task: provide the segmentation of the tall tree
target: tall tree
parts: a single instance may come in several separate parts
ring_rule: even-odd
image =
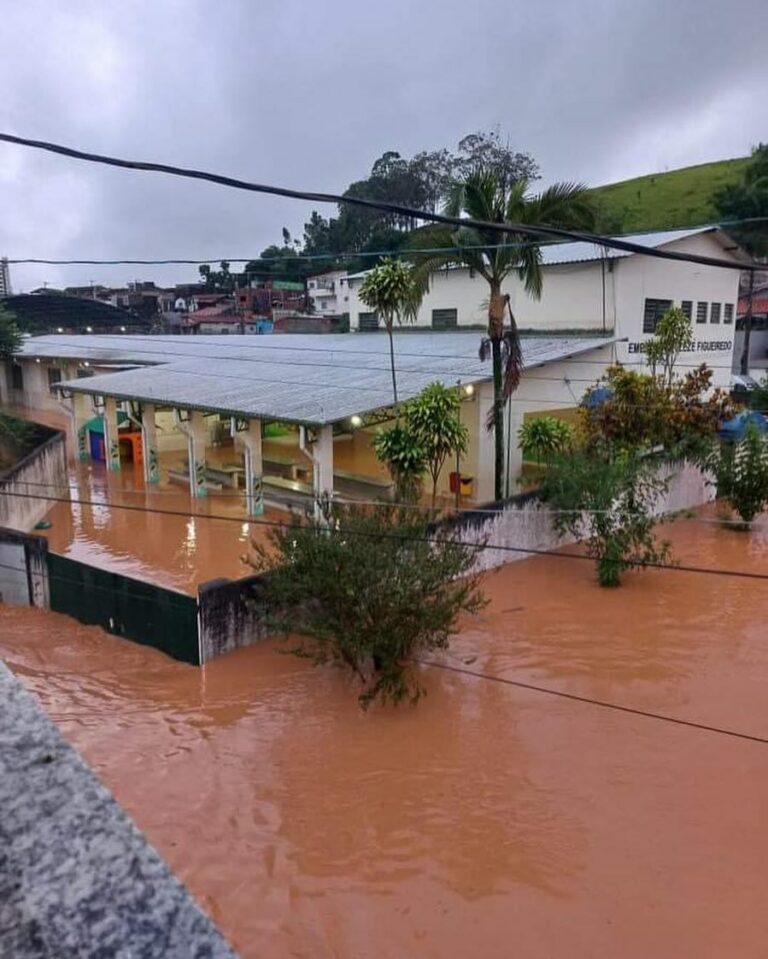
[[[394,353],[393,330],[395,319],[399,323],[414,322],[425,290],[424,282],[407,262],[387,258],[365,276],[360,289],[360,300],[376,312],[383,321],[389,338],[392,383],[394,405],[398,403],[397,385]]]
[[[747,165],[742,182],[724,187],[715,195],[714,200],[717,211],[723,218],[744,220],[768,217],[768,144],[760,144],[752,150],[751,162]],[[726,227],[743,246],[756,256],[768,256],[768,222],[758,222]]]
[[[495,498],[500,499],[503,494],[504,455],[504,403],[518,386],[522,368],[522,356],[518,330],[503,285],[509,274],[516,272],[530,296],[539,300],[542,291],[541,248],[528,234],[503,232],[492,228],[482,229],[461,227],[454,231],[439,229],[431,231],[428,245],[438,247],[455,247],[455,252],[421,260],[415,269],[422,280],[435,269],[449,264],[462,263],[482,277],[489,286],[488,315],[488,336],[481,341],[480,356],[485,360],[490,354],[493,364],[494,401],[488,425],[495,432]],[[476,170],[452,186],[445,208],[448,215],[501,224],[546,225],[577,229],[590,229],[594,219],[592,204],[583,186],[571,183],[558,183],[535,195],[530,192],[528,179],[509,181],[505,172],[499,173],[492,167]],[[505,328],[505,317],[508,313],[509,326]]]
[[[22,337],[17,325],[15,315],[9,311],[0,303],[0,359],[8,359],[21,348],[22,341]]]

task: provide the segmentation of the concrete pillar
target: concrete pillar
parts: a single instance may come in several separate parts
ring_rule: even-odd
[[[105,397],[103,414],[105,453],[107,469],[111,471],[119,471],[121,467],[119,448],[117,402],[114,397]]]
[[[204,414],[200,411],[192,410],[189,415],[187,426],[188,446],[188,456],[190,479],[190,495],[194,498],[199,498],[207,496],[207,486],[205,476],[206,463],[205,458],[206,436],[206,427]]]
[[[505,486],[505,494],[508,487],[510,497],[516,495],[520,490],[518,479],[522,469],[523,459],[522,450],[520,449],[518,435],[524,420],[524,412],[515,402],[513,398],[505,411],[505,468],[507,472],[507,482]]]
[[[331,498],[333,494],[333,425],[326,425],[318,430],[312,452],[313,458],[313,490],[316,501],[325,498]],[[316,517],[320,518],[320,512],[316,502],[315,511]]]
[[[155,412],[154,404],[142,404],[141,428],[143,455],[143,466],[145,483],[158,483],[160,479]]]
[[[89,396],[77,393],[72,393],[69,398],[63,401],[70,418],[70,430],[75,459],[84,460],[90,459],[89,439],[87,434],[86,425],[93,417],[94,413]]]
[[[263,475],[262,436],[261,421],[257,419],[250,419],[246,430],[237,434],[243,444],[244,453],[246,505],[249,516],[261,516],[264,512]]]
[[[475,481],[475,495],[478,503],[483,504],[494,500],[494,431],[487,429],[488,418],[493,405],[493,384],[486,382],[480,385],[477,391],[477,400],[475,404],[477,419],[477,475]]]

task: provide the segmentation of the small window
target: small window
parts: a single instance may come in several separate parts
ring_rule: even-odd
[[[704,324],[707,320],[708,306],[708,302],[698,302],[697,305],[696,320],[697,324]]]
[[[14,390],[23,390],[24,388],[23,368],[18,364],[12,364],[12,386]]]
[[[366,331],[374,331],[378,329],[379,325],[379,320],[378,315],[374,312],[361,312],[359,315],[359,329],[361,332]]]
[[[724,324],[732,324],[734,315],[734,304],[730,303],[724,304],[724,315],[723,320]]]
[[[646,298],[643,321],[643,333],[655,333],[657,322],[672,305],[672,300]]]
[[[711,302],[710,324],[719,324],[721,316],[721,304],[718,302]]]
[[[435,330],[442,330],[457,328],[457,309],[432,309],[432,328]]]
[[[47,372],[48,376],[49,391],[54,395],[57,395],[55,390],[53,389],[54,385],[62,381],[62,374],[60,369],[55,367],[49,367]]]
[[[683,300],[681,303],[681,312],[690,320],[692,319],[692,315],[693,305],[692,301]]]

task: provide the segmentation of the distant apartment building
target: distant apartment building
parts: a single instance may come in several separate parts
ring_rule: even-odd
[[[307,293],[311,307],[313,313],[324,315],[339,315],[347,311],[345,304],[345,299],[347,295],[346,283],[347,271],[339,270],[308,277],[307,282]]]
[[[7,258],[5,257],[0,258],[0,296],[8,296],[12,294],[9,265]]]

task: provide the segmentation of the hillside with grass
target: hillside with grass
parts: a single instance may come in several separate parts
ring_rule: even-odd
[[[703,164],[636,178],[594,188],[590,191],[597,200],[600,209],[601,229],[614,232],[637,232],[699,225],[718,218],[711,197],[723,187],[740,181],[751,158],[743,157]]]

